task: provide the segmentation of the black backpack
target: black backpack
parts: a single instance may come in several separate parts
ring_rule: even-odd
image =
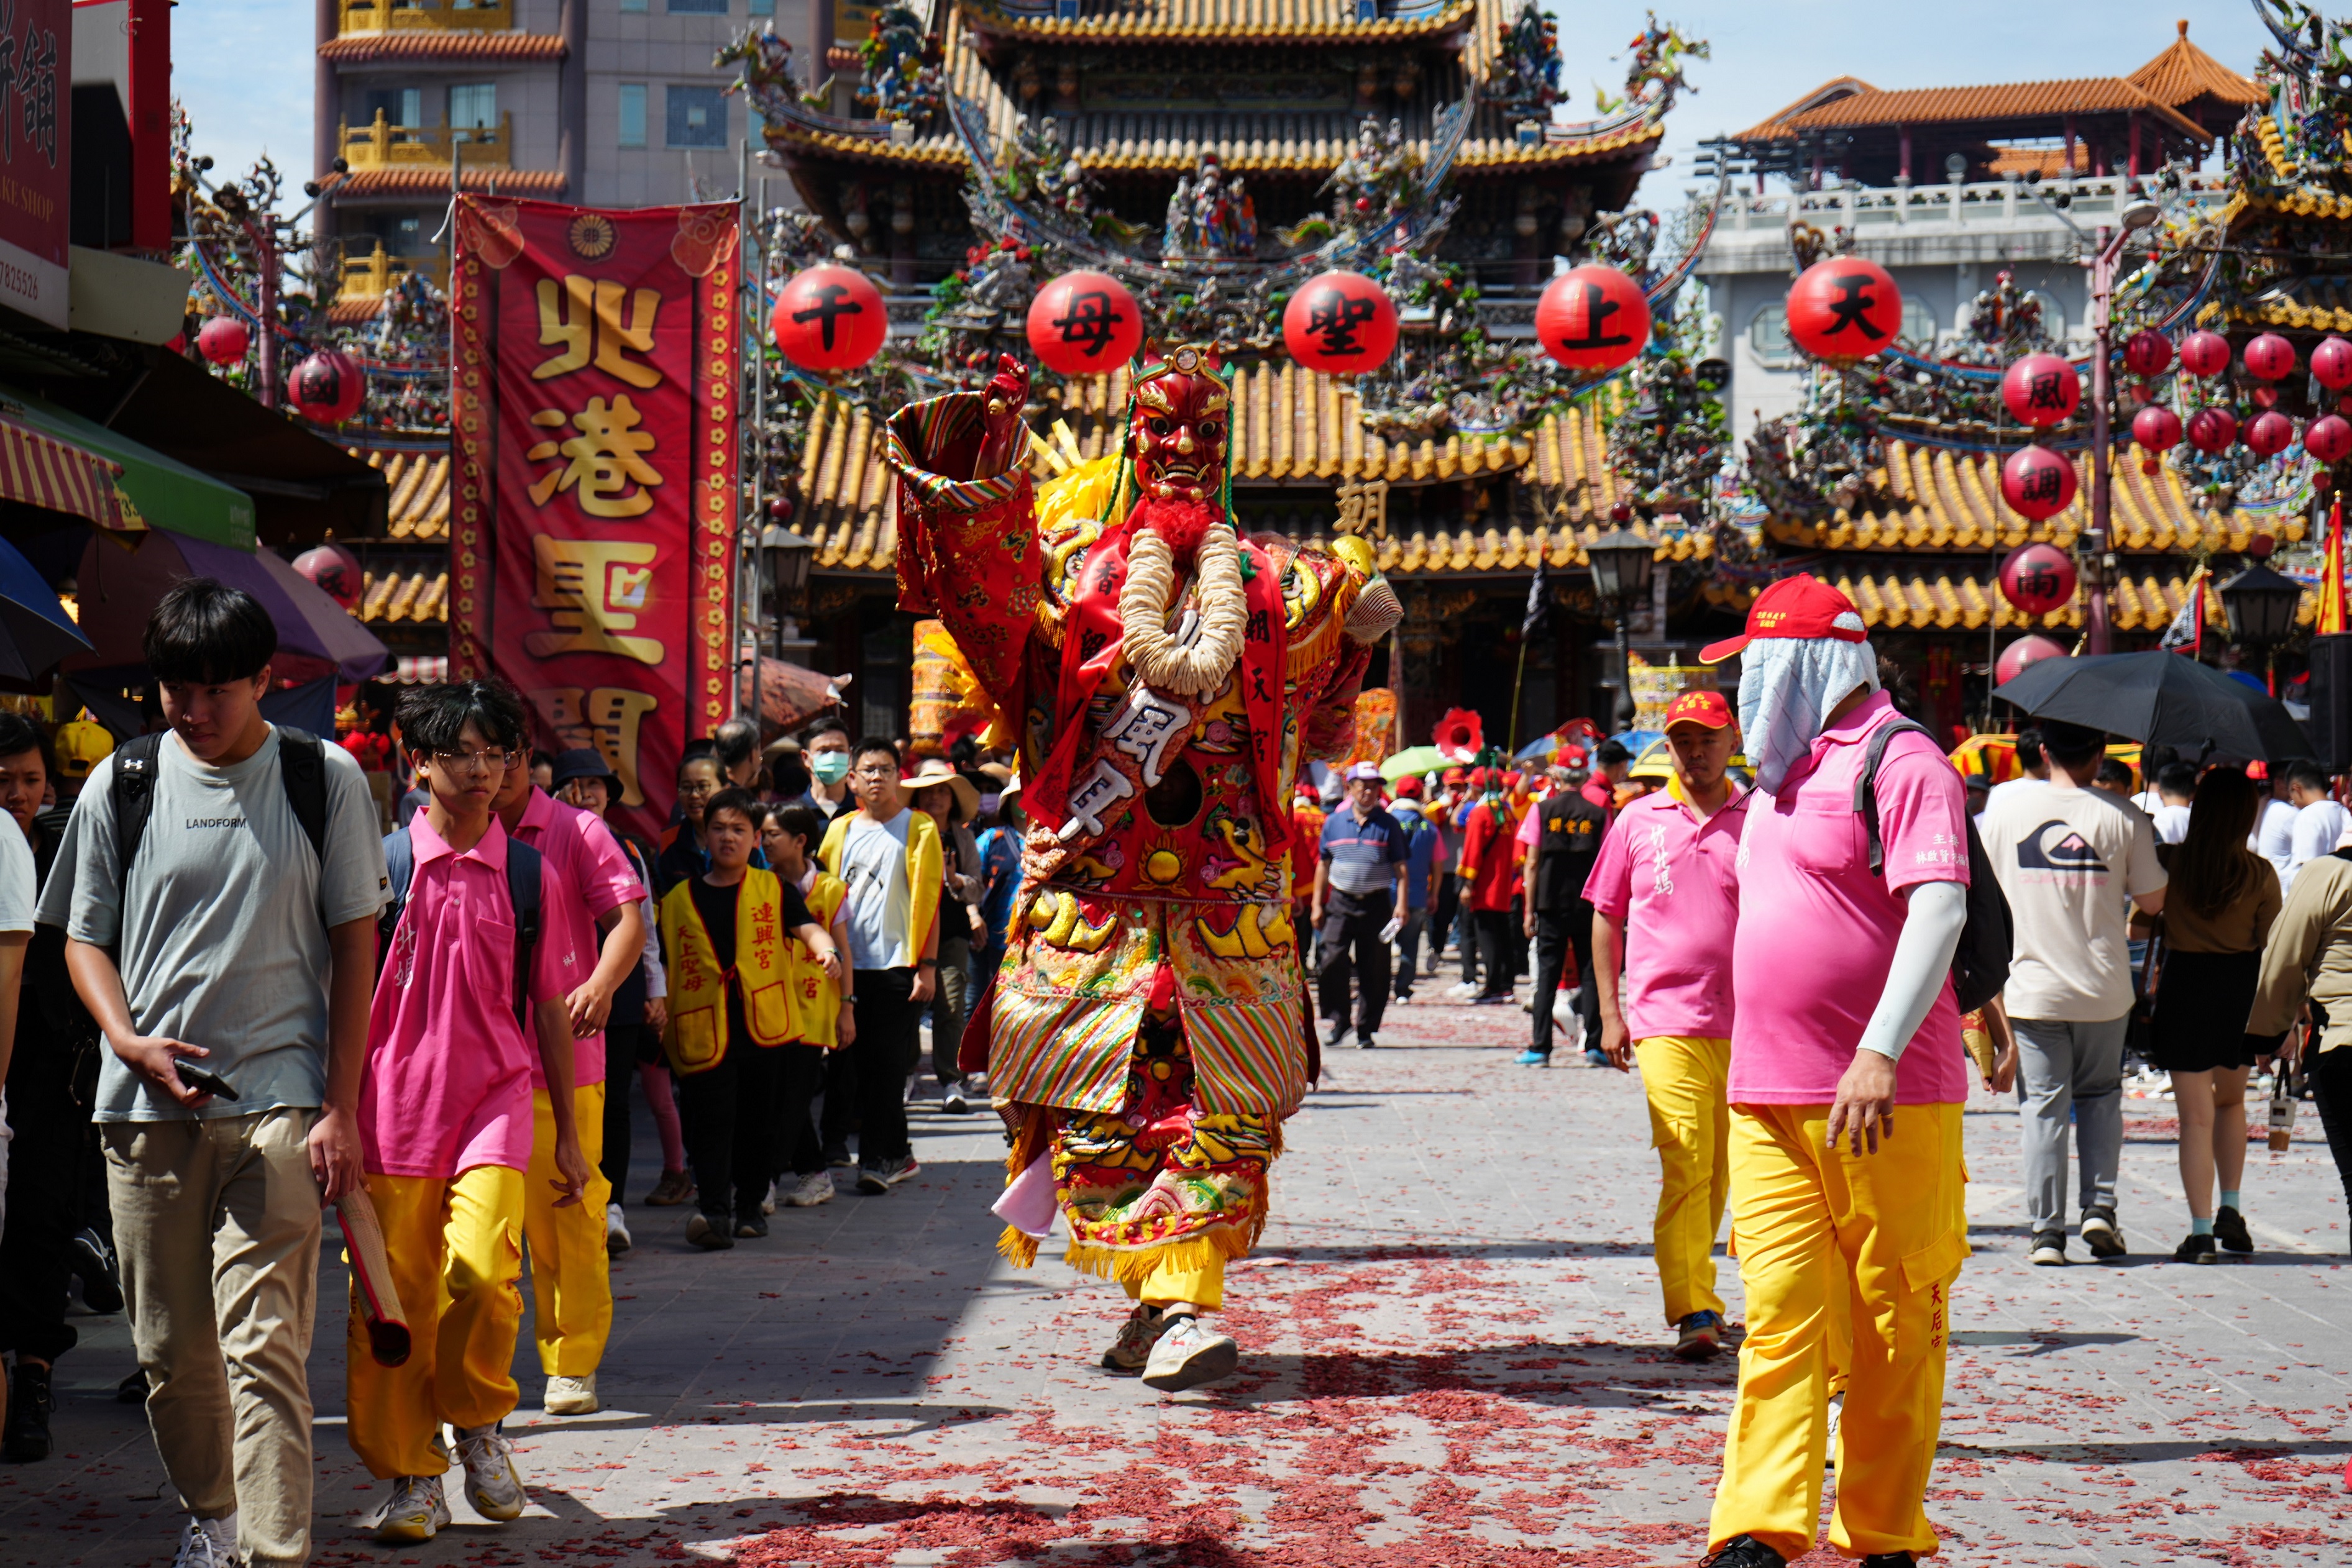
[[[119,874],[127,883],[128,872],[141,846],[151,811],[163,735],[151,733],[134,737],[115,751],[110,793],[114,811]],[[300,729],[279,725],[281,781],[290,807],[323,868],[327,806],[323,747],[320,739]]]
[[[509,835],[506,877],[516,932],[513,1009],[519,1024],[526,1022],[530,981],[541,924],[542,858],[539,851]],[[400,828],[383,839],[391,898],[379,915],[377,965],[380,975],[409,894],[415,869],[414,849],[408,828]]]
[[[1959,1011],[1973,1012],[2001,993],[2009,976],[2012,951],[2011,915],[1971,817],[1963,814],[1969,869],[1964,927],[1950,971]],[[1934,737],[1931,732],[1913,721],[1899,720],[1878,729],[1867,742],[1864,766],[1855,786],[1853,809],[1865,823],[1870,873],[1884,876],[1884,851],[1874,785],[1887,743],[1895,735],[1908,731]]]

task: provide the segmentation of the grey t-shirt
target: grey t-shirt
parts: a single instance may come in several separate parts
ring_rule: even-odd
[[[279,1107],[320,1107],[326,1081],[330,926],[377,915],[388,883],[374,804],[357,762],[339,746],[324,745],[327,812],[323,869],[287,798],[279,765],[280,738],[274,727],[260,749],[236,766],[217,768],[195,760],[173,735],[163,737],[147,826],[125,890],[117,865],[111,757],[93,769],[72,810],[37,915],[76,941],[115,948],[133,1024],[142,1034],[180,1040],[209,1051],[200,1065],[227,1080],[240,1096],[192,1112],[155,1096],[110,1052],[104,1053],[93,1119],[136,1122],[236,1116]]]

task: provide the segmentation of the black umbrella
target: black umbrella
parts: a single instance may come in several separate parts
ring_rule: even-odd
[[[2161,651],[2041,660],[1992,693],[2035,717],[2060,720],[2150,744],[2168,745],[2191,757],[2213,753],[2274,763],[2315,755],[2305,733],[2276,698],[2185,655]]]

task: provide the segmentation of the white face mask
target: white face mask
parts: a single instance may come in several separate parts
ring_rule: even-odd
[[[1793,767],[1809,754],[1832,708],[1858,688],[1877,691],[1876,657],[1869,643],[1834,639],[1759,638],[1750,642],[1743,653],[1738,714],[1748,757],[1755,768],[1757,787],[1769,794],[1778,790]]]

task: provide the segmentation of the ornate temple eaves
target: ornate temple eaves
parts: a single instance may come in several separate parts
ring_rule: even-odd
[[[957,8],[964,23],[977,34],[1022,42],[1211,45],[1259,44],[1381,44],[1440,40],[1466,27],[1476,15],[1476,0],[1462,0],[1403,16],[1358,21],[1353,5],[1340,0],[1148,0],[1144,3],[1094,16],[1060,17],[1044,12],[966,4]]]
[[[2075,632],[2084,624],[2085,608],[2080,590],[2070,603],[2042,616],[2027,616],[2007,601],[1993,580],[1927,569],[1840,570],[1817,569],[1815,572],[1848,596],[1871,631],[1954,632],[1958,631]],[[2109,590],[2109,622],[2116,632],[2157,634],[2168,628],[2187,600],[2189,580],[2174,566],[2162,577],[2127,567]],[[1720,609],[1743,614],[1764,585],[1717,580],[1701,590],[1705,601]],[[2209,625],[2226,625],[2225,612],[2209,577],[2205,584],[2205,612]],[[2299,609],[2298,622],[2309,625],[2316,617],[2317,591],[2306,589]]]

